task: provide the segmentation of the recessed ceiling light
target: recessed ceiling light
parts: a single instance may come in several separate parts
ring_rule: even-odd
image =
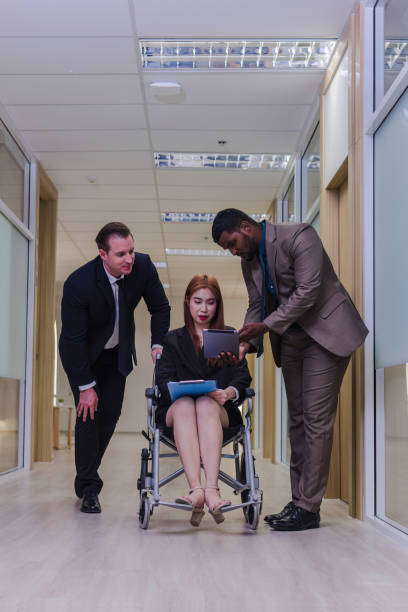
[[[336,43],[335,39],[303,40],[259,40],[244,40],[240,39],[218,40],[160,40],[151,39],[140,41],[140,46],[144,70],[246,70],[250,69],[259,70],[322,70],[326,69]]]
[[[277,154],[261,153],[257,154],[241,153],[228,154],[214,153],[162,152],[154,152],[154,161],[156,167],[184,168],[213,168],[251,170],[259,169],[270,170],[285,170],[291,157],[290,154],[282,153]]]
[[[175,98],[179,97],[182,91],[182,87],[180,83],[176,82],[168,81],[157,81],[149,83],[150,89],[156,98],[165,100],[168,98]]]
[[[93,175],[91,175],[87,177],[88,182],[93,183],[95,183],[97,181],[97,177]]]
[[[183,212],[161,212],[162,222],[167,223],[167,222],[190,223],[212,223],[217,213]],[[258,214],[250,214],[251,218],[258,222],[259,222],[270,217],[266,214],[256,213]]]
[[[229,256],[231,255],[228,250],[214,249],[192,249],[170,248],[165,249],[167,255],[174,255],[197,256]]]

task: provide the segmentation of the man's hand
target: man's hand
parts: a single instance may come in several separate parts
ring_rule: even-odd
[[[217,360],[217,366],[221,367],[224,365],[238,365],[240,361],[244,359],[246,354],[250,348],[250,344],[247,342],[240,342],[239,347],[239,355],[237,356],[230,352],[222,352],[218,355]]]
[[[258,323],[249,323],[244,325],[239,331],[239,337],[241,342],[247,342],[251,339],[259,337],[266,333],[269,329],[263,321]]]
[[[250,350],[251,346],[250,343],[246,342],[240,342],[239,347],[239,360],[243,360],[245,357],[246,353]]]
[[[97,411],[98,399],[97,393],[95,392],[94,387],[90,388],[80,392],[79,401],[77,408],[77,414],[79,418],[82,416],[83,423],[87,420],[88,412],[91,420],[94,420],[94,416],[96,411]]]
[[[157,355],[161,355],[163,350],[161,347],[154,347],[151,352],[153,362],[155,365],[156,361]]]

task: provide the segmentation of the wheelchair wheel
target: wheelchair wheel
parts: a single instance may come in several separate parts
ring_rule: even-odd
[[[145,488],[145,481],[146,477],[148,474],[148,467],[149,451],[147,448],[143,448],[141,454],[141,467],[140,476],[137,482],[137,487],[139,491],[140,491]]]
[[[259,505],[257,504],[252,504],[246,507],[246,519],[247,523],[252,530],[256,530],[258,526],[260,513],[259,510]]]
[[[149,525],[151,511],[150,513],[150,503],[147,495],[142,495],[140,500],[139,509],[139,526],[143,529],[147,529]]]
[[[246,483],[245,457],[245,456],[244,452],[242,452],[240,460],[240,468],[239,479],[241,483]],[[244,490],[241,494],[241,501],[242,503],[246,503],[248,501],[249,497],[249,492],[248,490]],[[247,516],[247,512],[248,506],[244,506],[242,509],[246,521],[248,522]]]

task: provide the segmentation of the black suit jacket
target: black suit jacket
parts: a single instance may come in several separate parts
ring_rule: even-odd
[[[251,379],[246,360],[241,361],[238,365],[226,365],[222,367],[210,367],[205,359],[198,356],[195,350],[186,326],[168,332],[165,338],[163,352],[158,367],[158,373],[156,379],[160,392],[159,409],[158,413],[161,419],[171,402],[166,382],[173,381],[202,379],[207,380],[216,379],[218,388],[224,389],[229,386],[233,386],[239,391],[239,400],[235,402],[230,401],[225,404],[227,412],[243,401],[245,389],[250,385]]]
[[[62,363],[72,386],[86,385],[94,380],[92,366],[100,355],[113,332],[115,320],[115,303],[112,288],[100,257],[99,256],[72,273],[65,282],[61,307],[62,329],[59,341],[59,350]],[[151,315],[151,344],[162,344],[170,323],[170,307],[156,270],[149,256],[141,253],[135,253],[134,265],[130,274],[124,277],[124,291],[130,315],[131,326],[129,330],[131,337],[130,344],[134,361],[136,365],[136,355],[134,345],[134,334],[135,330],[133,312],[142,297]]]

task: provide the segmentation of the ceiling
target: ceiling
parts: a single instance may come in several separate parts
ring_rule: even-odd
[[[168,295],[180,296],[192,275],[201,271],[216,275],[227,297],[237,297],[244,294],[238,258],[166,255],[165,248],[214,248],[208,224],[163,224],[159,213],[170,211],[214,212],[231,205],[255,213],[266,213],[282,179],[282,171],[264,171],[154,168],[153,151],[256,153],[292,153],[297,151],[300,135],[313,110],[323,73],[275,72],[142,72],[139,48],[139,38],[317,38],[338,38],[355,4],[354,0],[287,0],[259,0],[256,5],[240,0],[209,0],[205,2],[151,0],[145,3],[125,0],[3,0],[0,27],[0,101],[10,125],[26,148],[39,159],[59,191],[57,281],[62,281],[74,269],[96,255],[94,237],[103,224],[112,220],[124,221],[132,230],[137,250],[149,253],[154,261],[168,263],[158,271],[163,282],[169,283]],[[156,99],[148,83],[159,80],[175,80],[182,85],[181,101],[171,104]],[[218,143],[219,139],[227,142],[222,148]]]

